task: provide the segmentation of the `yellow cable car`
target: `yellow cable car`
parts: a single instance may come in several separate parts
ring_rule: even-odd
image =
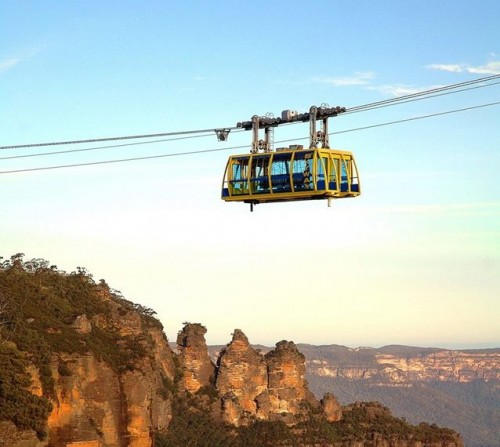
[[[281,118],[253,117],[252,122],[238,123],[238,127],[254,130],[254,136],[251,153],[230,156],[226,166],[222,188],[222,200],[249,203],[253,211],[253,204],[286,201],[294,201],[328,199],[328,204],[333,199],[359,196],[361,192],[358,171],[352,152],[328,148],[328,137],[327,119],[345,110],[337,107],[333,109],[317,108],[312,106],[309,113],[299,115],[291,111],[284,111]],[[272,128],[284,122],[302,121],[310,120],[311,126],[311,138],[310,147],[304,149],[302,145],[293,145],[283,148],[277,148],[275,152],[271,147]],[[315,123],[318,118],[323,120],[323,131],[316,132]],[[264,128],[266,133],[264,141],[258,139],[258,128]]]

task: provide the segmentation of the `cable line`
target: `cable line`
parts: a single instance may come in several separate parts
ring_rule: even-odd
[[[451,90],[483,82],[489,82],[500,78],[500,74],[499,74],[489,76],[466,81],[460,83],[452,84],[423,91],[421,91],[406,95],[358,106],[355,106],[347,109],[345,113],[353,113],[383,106],[394,103],[403,102],[407,102],[411,99],[423,96],[429,96],[431,97],[435,94],[444,91]],[[497,84],[497,83],[484,85],[484,87]],[[449,93],[455,93],[454,91]],[[439,94],[434,96],[440,96]],[[463,91],[468,89],[463,89]]]
[[[162,139],[158,140],[141,142],[127,143],[112,145],[92,147],[80,149],[74,149],[57,151],[40,153],[9,156],[0,157],[0,160],[4,160],[22,158],[38,157],[43,156],[64,154],[71,153],[83,152],[99,150],[122,147],[139,145],[154,144],[162,142],[166,142],[183,140],[187,139],[207,137],[207,136],[213,136],[211,135],[194,135],[182,137],[174,138]],[[233,133],[243,132],[243,129],[239,129]]]
[[[468,90],[473,88],[464,88],[455,92],[449,90],[454,90],[459,88],[500,79],[500,74],[498,74],[484,77],[431,89],[380,101],[352,107],[347,109],[343,114],[355,113],[398,104],[444,95],[445,90],[449,94]],[[28,148],[48,146],[90,143],[134,139],[155,138],[169,136],[176,136],[203,133],[207,134],[223,130],[227,131],[238,130],[238,127],[226,127],[198,130],[193,130],[163,133],[113,137],[53,142],[4,146],[0,146],[0,150]],[[486,87],[498,84],[499,83],[487,84],[474,88]]]
[[[65,165],[61,165],[42,167],[21,169],[6,171],[0,171],[0,174],[8,174],[15,173],[36,171],[57,169],[66,168],[107,164],[124,162],[145,160],[163,158],[177,156],[190,155],[203,153],[223,151],[248,147],[248,145],[243,145],[230,148],[218,148],[197,150],[175,153],[163,154],[148,156],[135,157],[123,159],[106,160],[93,162],[79,163]]]
[[[500,81],[492,83],[482,85],[478,85],[471,87],[465,88],[455,91],[448,91],[441,93],[436,93],[422,97],[418,97],[401,100],[402,97],[393,99],[398,102],[391,103],[371,103],[375,105],[369,106],[364,107],[366,108],[353,110],[354,109],[347,109],[341,116],[347,114],[367,111],[390,106],[402,104],[438,97],[462,92],[481,88],[488,87],[495,85],[500,84]],[[387,101],[393,101],[393,100],[384,100]]]
[[[335,131],[329,135],[346,133],[355,131],[362,130],[379,127],[387,126],[389,125],[403,123],[411,121],[450,114],[472,110],[487,107],[496,105],[500,105],[500,101],[474,106],[442,112],[435,113],[416,117],[408,118],[400,120],[388,122],[367,126],[350,129],[341,131]]]
[[[65,141],[41,143],[17,145],[5,146],[0,146],[0,150],[7,149],[15,149],[37,147],[47,146],[64,145],[74,144],[91,143],[122,140],[133,139],[153,138],[169,136],[184,135],[202,133],[212,133],[221,129],[217,128],[218,129],[211,129],[195,130],[171,132],[166,133],[148,134],[128,136],[113,137],[92,139]],[[238,127],[225,127],[224,130],[234,130]]]
[[[4,171],[0,171],[0,174],[11,174],[16,173],[58,169],[107,164],[143,160],[156,159],[176,156],[180,156],[224,151],[249,147],[247,144],[242,146],[235,146],[227,148],[219,148],[207,149],[165,154],[127,158],[125,159],[119,159],[63,165],[20,169]],[[328,135],[345,133],[385,126],[439,116],[467,111],[496,105],[500,105],[500,101],[490,103],[442,112],[425,115],[394,121],[376,124],[368,126],[356,128],[333,132]],[[305,140],[309,137],[304,138],[297,138],[286,140],[276,141],[275,144],[293,141]]]

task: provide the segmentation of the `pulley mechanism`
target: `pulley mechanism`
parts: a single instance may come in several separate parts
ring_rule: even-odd
[[[329,148],[328,131],[328,118],[335,116],[346,111],[346,107],[328,107],[326,104],[319,107],[311,106],[309,112],[300,114],[294,110],[286,110],[282,111],[281,117],[274,117],[269,115],[263,116],[254,115],[251,121],[238,122],[236,126],[248,130],[252,130],[253,136],[252,140],[251,153],[266,153],[274,150],[273,145],[274,128],[282,124],[297,122],[310,122],[310,141],[309,148]],[[316,121],[321,119],[322,123],[321,131],[316,129]],[[260,139],[259,132],[260,129],[264,129],[264,138]]]

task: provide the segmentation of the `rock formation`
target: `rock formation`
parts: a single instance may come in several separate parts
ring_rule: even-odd
[[[116,335],[116,352],[122,348],[134,358],[133,352],[147,353],[121,366],[104,361],[94,352],[90,351],[85,354],[60,352],[51,354],[50,373],[53,384],[52,397],[52,410],[48,418],[48,439],[42,442],[31,432],[32,441],[28,442],[29,433],[21,431],[17,433],[6,425],[0,426],[0,446],[4,447],[85,445],[127,447],[148,447],[152,446],[151,429],[166,429],[172,417],[171,397],[165,390],[165,381],[173,382],[175,371],[172,352],[160,326],[151,324],[126,302],[121,303],[113,299],[110,294],[100,294],[100,298],[107,302],[109,311],[106,315],[99,314],[89,319],[84,315],[77,316],[70,328],[81,335],[112,333]],[[28,370],[32,378],[31,393],[41,396],[43,387],[40,378],[40,371],[32,365]],[[113,358],[113,354],[104,353],[108,358]]]
[[[318,408],[319,403],[309,390],[305,378],[305,359],[293,342],[282,341],[277,344],[275,349],[263,355],[249,345],[248,337],[239,329],[235,329],[231,341],[219,354],[216,367],[210,362],[204,336],[206,329],[198,324],[186,324],[178,337],[180,360],[183,371],[181,382],[185,391],[196,393],[201,387],[210,385],[210,377],[215,377],[215,389],[220,398],[221,419],[236,426],[248,424],[256,420],[282,420],[291,425],[297,422],[296,416],[303,412],[305,403]]]
[[[275,349],[266,354],[266,360],[268,365],[269,383],[270,412],[276,414],[289,413],[296,416],[301,410],[301,405],[307,401],[314,404],[317,403],[312,394],[307,387],[307,383],[305,379],[305,356],[299,352],[294,342],[284,341],[278,342]]]
[[[327,420],[331,422],[335,422],[341,420],[342,414],[342,408],[338,402],[335,396],[331,393],[326,393],[320,403]]]
[[[144,343],[147,335],[147,348],[151,354],[136,361],[132,369],[119,371],[100,360],[93,354],[82,355],[61,353],[52,359],[52,374],[55,381],[55,404],[48,421],[50,445],[65,445],[71,441],[94,441],[103,446],[113,446],[148,447],[152,445],[151,428],[167,428],[172,415],[170,398],[164,391],[163,380],[173,380],[174,372],[173,355],[160,328],[146,327],[136,312],[129,311],[119,306],[115,306],[113,316],[107,319],[97,318],[94,325],[109,328],[119,323],[123,337],[137,337],[136,343]],[[75,330],[81,330],[81,325],[75,325]],[[123,320],[127,321],[127,326],[121,326]]]
[[[223,420],[234,425],[240,425],[243,414],[266,420],[267,416],[257,404],[259,396],[267,390],[268,382],[267,366],[264,357],[251,347],[245,334],[239,329],[234,330],[232,340],[220,354],[216,379],[216,389],[222,397]]]
[[[214,366],[210,359],[204,335],[207,331],[205,327],[197,323],[195,324],[187,323],[179,333],[177,339],[180,360],[183,370],[181,385],[181,389],[193,393],[197,392],[199,389],[210,384],[210,380],[214,373]]]

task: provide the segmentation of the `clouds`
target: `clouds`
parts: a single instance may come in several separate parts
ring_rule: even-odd
[[[312,79],[313,82],[328,84],[337,87],[349,87],[358,86],[367,90],[377,91],[385,95],[397,97],[416,93],[434,88],[441,87],[439,86],[416,87],[402,84],[393,84],[377,85],[375,82],[376,78],[376,74],[370,70],[365,72],[357,72],[350,76],[338,77],[317,77]]]
[[[22,61],[22,59],[20,58],[10,58],[8,59],[0,60],[0,73],[2,73],[6,72],[11,69],[12,69]]]
[[[317,77],[312,79],[313,82],[328,84],[337,87],[347,87],[358,86],[368,90],[374,90],[386,95],[395,96],[401,96],[410,94],[427,89],[429,88],[418,88],[401,84],[389,85],[377,85],[373,82],[376,80],[376,74],[370,70],[365,72],[355,72],[352,76],[336,77]]]
[[[362,72],[356,72],[352,75],[336,77],[325,76],[312,78],[311,82],[326,84],[336,87],[359,87],[366,90],[378,91],[384,95],[392,96],[396,97],[408,95],[442,87],[442,85],[422,86],[415,86],[397,83],[391,84],[377,84],[377,74],[372,71],[364,71]],[[466,63],[448,64],[429,64],[424,68],[452,73],[468,73],[482,76],[485,75],[493,75],[500,74],[500,61],[491,61],[483,65],[474,66]],[[493,53],[491,57],[497,57]]]
[[[373,79],[375,78],[375,74],[372,72],[358,72],[351,76],[341,77],[322,77],[314,78],[313,81],[316,82],[330,84],[337,87],[342,86],[361,86],[370,84]]]
[[[385,95],[397,97],[409,95],[441,87],[442,86],[436,86],[416,87],[400,84],[396,84],[392,85],[388,85],[370,86],[366,89],[377,91]]]
[[[459,64],[431,64],[426,67],[435,70],[456,73],[467,73],[485,75],[491,75],[500,74],[500,61],[491,61],[483,65],[473,66],[465,63]]]
[[[15,56],[11,57],[7,57],[1,58],[0,56],[0,74],[1,74],[13,69],[23,62],[24,62],[30,59],[34,56],[40,51],[40,47],[37,46],[32,48],[28,48],[18,52]]]

